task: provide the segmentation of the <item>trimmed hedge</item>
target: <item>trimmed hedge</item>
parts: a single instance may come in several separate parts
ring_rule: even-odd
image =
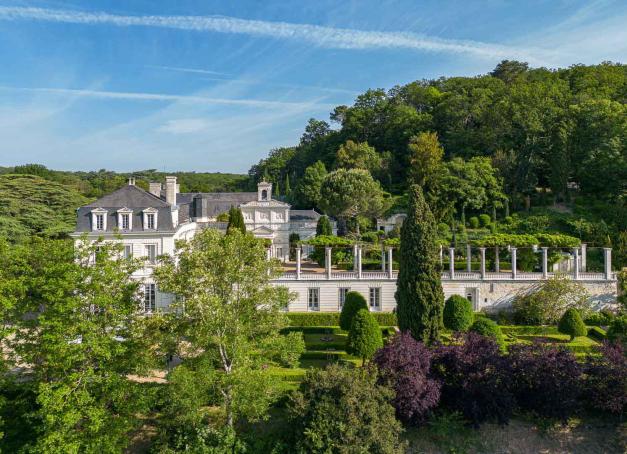
[[[500,327],[503,334],[510,335],[508,334],[517,335],[545,335],[560,334],[556,326],[534,326],[512,325],[505,325]]]
[[[352,325],[353,320],[358,312],[362,309],[368,311],[368,305],[365,298],[361,293],[354,291],[350,291],[346,293],[345,299],[339,319],[340,328],[346,331],[350,330]]]
[[[588,337],[597,341],[602,342],[608,339],[605,331],[601,328],[597,326],[594,326],[588,329]]]
[[[472,325],[469,330],[480,335],[491,338],[501,347],[504,345],[504,341],[503,334],[500,327],[493,320],[486,318],[478,318]]]
[[[474,321],[474,317],[472,307],[472,303],[467,299],[459,295],[453,295],[446,300],[443,313],[443,323],[446,328],[453,331],[467,331]]]
[[[575,337],[579,337],[587,335],[587,330],[585,325],[578,311],[573,308],[568,308],[561,318],[558,325],[558,329],[560,333],[570,335],[571,337],[571,342]]]
[[[310,331],[298,330],[307,333],[327,333],[326,329],[338,329],[340,312],[288,312],[286,315],[290,322],[290,327],[302,327],[315,328],[316,331]],[[383,312],[372,312],[373,317],[375,318],[380,326],[397,326],[397,319],[395,313]]]

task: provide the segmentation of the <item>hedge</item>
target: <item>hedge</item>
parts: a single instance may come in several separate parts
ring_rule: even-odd
[[[588,329],[588,337],[597,341],[602,342],[608,339],[605,331],[601,328],[597,326],[594,326]]]
[[[335,328],[339,326],[339,312],[290,312],[286,314],[290,322],[290,326],[295,327],[322,327]],[[380,326],[397,326],[397,319],[395,313],[381,312],[372,312],[372,314]],[[326,331],[319,331],[322,333],[326,333]]]

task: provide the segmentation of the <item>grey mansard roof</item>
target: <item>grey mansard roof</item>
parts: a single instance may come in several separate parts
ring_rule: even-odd
[[[91,213],[94,209],[101,208],[107,211],[107,227],[106,232],[112,232],[118,229],[118,210],[125,208],[133,210],[132,232],[144,232],[143,223],[143,210],[147,208],[153,208],[157,210],[157,231],[173,231],[171,208],[170,204],[148,192],[134,185],[127,185],[85,206],[81,207],[77,210],[77,219],[76,232],[92,232],[91,217]]]
[[[290,212],[290,221],[317,221],[322,216],[313,209],[309,210],[296,210],[292,209]]]
[[[197,217],[201,218],[208,217],[212,218],[217,216],[222,213],[227,212],[233,206],[237,207],[242,204],[257,200],[257,192],[231,192],[229,193],[181,193],[177,194],[177,203],[183,210],[188,212],[190,217]]]

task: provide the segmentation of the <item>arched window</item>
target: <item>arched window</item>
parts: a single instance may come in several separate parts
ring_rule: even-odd
[[[263,189],[265,190],[262,190],[261,195],[261,199],[263,200],[267,200],[268,195],[267,190]]]

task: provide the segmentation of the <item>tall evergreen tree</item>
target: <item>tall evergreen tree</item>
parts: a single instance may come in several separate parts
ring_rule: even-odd
[[[319,219],[317,223],[316,230],[316,234],[317,236],[326,235],[332,235],[332,227],[330,223],[329,219],[326,215],[322,215]]]
[[[279,197],[281,196],[279,180],[277,179],[276,183],[274,185],[274,194],[277,196],[275,197]]]
[[[241,209],[235,207],[231,207],[229,211],[229,222],[227,226],[227,233],[235,228],[245,234],[246,229]]]
[[[289,197],[291,194],[291,188],[289,174],[286,174],[285,181],[284,193],[286,197]]]
[[[444,299],[438,266],[438,248],[436,243],[437,233],[434,217],[424,198],[422,190],[419,185],[412,185],[410,189],[407,217],[403,223],[401,230],[400,267],[396,295],[398,323],[401,331],[409,331],[415,339],[427,343],[438,341],[444,303]]]

